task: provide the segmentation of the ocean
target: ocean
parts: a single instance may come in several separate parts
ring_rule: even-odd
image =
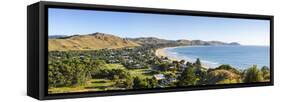
[[[209,67],[214,68],[222,64],[228,64],[236,68],[241,69],[245,69],[250,67],[254,65],[256,65],[260,68],[263,66],[268,66],[269,68],[270,58],[270,47],[268,46],[183,46],[179,47],[165,48],[164,50],[167,56],[174,58],[181,59],[192,62],[195,62],[196,58],[199,58],[202,64]]]

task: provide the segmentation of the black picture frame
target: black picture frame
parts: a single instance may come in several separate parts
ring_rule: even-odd
[[[53,99],[70,98],[92,97],[101,96],[123,95],[136,94],[152,93],[167,92],[184,91],[199,90],[214,89],[235,88],[245,87],[266,86],[270,86],[274,84],[274,54],[273,38],[274,28],[274,17],[271,15],[259,15],[249,14],[227,13],[216,12],[194,11],[185,10],[165,9],[152,8],[130,7],[121,6],[101,5],[73,3],[53,2],[41,1],[30,5],[27,8],[27,27],[28,25],[27,32],[28,37],[27,42],[27,56],[28,60],[27,69],[27,95],[35,98],[41,100]],[[157,89],[144,89],[140,90],[136,89],[132,90],[112,91],[100,92],[90,92],[76,93],[54,94],[48,94],[48,79],[46,75],[47,71],[48,63],[47,65],[48,57],[48,8],[62,8],[77,9],[92,10],[111,11],[126,12],[149,13],[158,14],[177,15],[200,16],[215,17],[234,18],[257,19],[266,20],[270,20],[270,82],[243,83],[237,84],[213,85],[204,85],[196,86],[184,87]]]

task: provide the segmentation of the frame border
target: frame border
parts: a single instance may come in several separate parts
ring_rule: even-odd
[[[273,35],[274,31],[274,17],[271,15],[263,15],[249,14],[231,13],[213,12],[199,11],[183,10],[155,8],[131,7],[124,6],[102,5],[89,4],[75,3],[51,2],[45,1],[40,1],[39,4],[39,59],[40,57],[39,64],[39,99],[42,100],[54,99],[71,98],[93,97],[102,96],[126,95],[139,94],[150,93],[173,92],[183,91],[202,90],[216,89],[237,88],[247,87],[266,86],[274,86],[274,71],[273,73],[274,65],[274,45],[273,47],[274,41]],[[117,90],[97,92],[66,93],[58,94],[48,94],[48,79],[47,75],[48,69],[48,62],[47,64],[48,58],[48,8],[57,8],[74,9],[91,10],[112,11],[121,12],[144,13],[176,15],[200,16],[209,17],[215,17],[234,18],[266,20],[270,20],[270,82],[243,83],[233,84],[208,85],[191,86],[187,87],[166,88],[144,89],[121,90]]]

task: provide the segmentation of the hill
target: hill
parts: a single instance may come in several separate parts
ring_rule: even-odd
[[[177,46],[188,46],[201,45],[205,46],[228,45],[240,45],[240,44],[236,42],[228,43],[217,41],[212,41],[192,40],[187,40],[183,39],[179,40],[173,40],[161,39],[154,37],[149,37],[129,38],[122,38],[114,35],[96,32],[96,33],[84,35],[60,36],[62,35],[49,36],[48,45],[49,43],[49,51],[58,51],[79,50],[95,50],[108,48],[111,49],[129,47],[133,47],[147,45],[151,45],[160,47]]]
[[[183,39],[179,40],[171,40],[161,39],[153,37],[142,37],[140,38],[132,38],[128,39],[131,40],[139,44],[144,45],[157,45],[161,44],[174,45],[182,45],[186,46],[191,45],[210,45],[214,46],[219,45],[240,45],[240,44],[236,42],[228,43],[223,42],[219,41],[211,41],[195,40],[187,40]]]
[[[78,35],[63,37],[49,39],[48,41],[49,47],[48,45],[49,51],[59,51],[76,50],[95,50],[109,48],[116,48],[131,47],[140,46],[140,45],[132,41],[118,37],[113,35],[102,33],[97,32],[97,33],[90,34],[86,35]]]
[[[152,45],[167,44],[176,43],[176,41],[171,40],[161,39],[154,37],[140,37],[138,38],[127,38],[130,40],[142,45]]]

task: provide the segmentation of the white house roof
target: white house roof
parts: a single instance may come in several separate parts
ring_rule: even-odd
[[[160,80],[165,79],[165,76],[162,74],[157,74],[153,76],[157,79],[155,80]]]

